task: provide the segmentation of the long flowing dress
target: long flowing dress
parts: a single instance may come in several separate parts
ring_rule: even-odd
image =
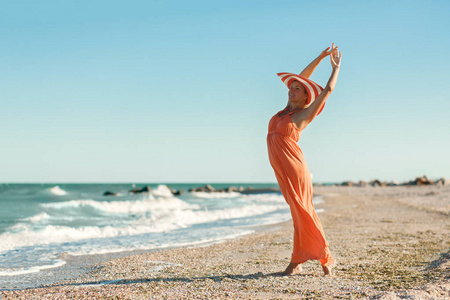
[[[319,260],[323,266],[333,265],[334,261],[330,254],[321,223],[317,215],[312,202],[313,194],[311,177],[302,152],[298,144],[301,132],[293,123],[291,117],[292,112],[284,115],[286,108],[272,117],[269,123],[269,131],[267,137],[267,144],[270,163],[273,168],[282,193],[290,208],[294,226],[293,251],[291,261],[293,263],[302,263],[308,260]]]

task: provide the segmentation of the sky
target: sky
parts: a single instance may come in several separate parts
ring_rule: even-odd
[[[405,181],[424,175],[431,178],[450,177],[450,97],[448,93],[450,62],[450,1],[233,1],[169,1],[157,0],[135,1],[75,1],[59,0],[46,1],[0,0],[0,182],[84,182],[88,183],[127,182],[169,183],[178,182],[277,182],[267,156],[266,138],[269,119],[287,104],[287,89],[275,74],[279,72],[299,73],[327,47],[334,42],[342,52],[342,62],[336,88],[328,99],[324,110],[303,132],[299,142],[315,182],[368,181],[373,179]],[[324,87],[331,73],[330,59],[324,59],[310,78]]]

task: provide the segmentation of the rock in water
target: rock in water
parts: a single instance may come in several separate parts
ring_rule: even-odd
[[[189,189],[189,192],[212,192],[217,191],[210,185],[208,184],[202,187],[197,188]]]
[[[135,188],[129,191],[129,193],[135,194],[136,193],[144,193],[152,191],[150,190],[152,189],[148,186],[146,186],[142,188]]]
[[[107,192],[104,192],[103,196],[117,196],[118,194],[119,193],[115,193],[110,191],[105,191]]]

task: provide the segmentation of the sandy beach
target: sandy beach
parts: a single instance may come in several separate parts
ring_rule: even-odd
[[[324,203],[316,207],[326,209],[319,214],[330,246],[330,250],[337,262],[333,277],[323,277],[319,261],[307,261],[303,267],[304,274],[286,277],[278,275],[289,263],[291,251],[293,230],[290,222],[268,226],[251,235],[209,246],[180,248],[119,258],[95,264],[75,279],[31,289],[2,291],[1,299],[252,299],[444,299],[450,299],[450,186],[433,186],[361,187],[319,186],[314,188],[315,194],[324,197]]]

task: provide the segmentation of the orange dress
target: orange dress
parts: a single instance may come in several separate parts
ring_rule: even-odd
[[[312,201],[313,195],[312,182],[310,174],[302,152],[297,143],[300,137],[301,131],[295,127],[290,116],[292,112],[280,117],[279,114],[285,112],[287,108],[272,117],[269,123],[269,131],[267,137],[267,144],[270,163],[273,168],[282,193],[286,201],[289,205],[293,221],[294,227],[293,251],[291,261],[293,263],[302,263],[310,259],[319,260],[323,266],[333,265],[334,261],[330,254],[321,223],[314,208]]]

